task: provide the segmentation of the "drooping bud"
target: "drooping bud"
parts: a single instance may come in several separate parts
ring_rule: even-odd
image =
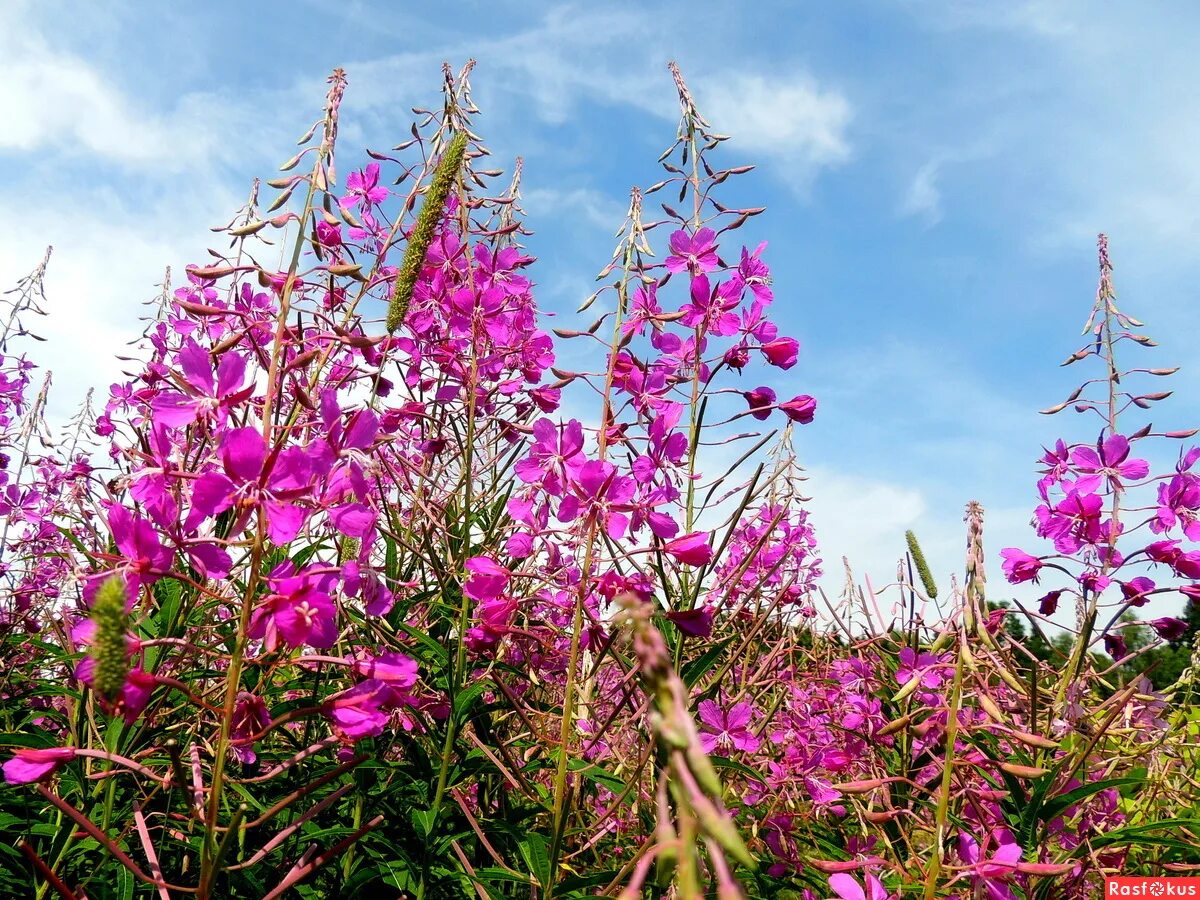
[[[446,200],[462,165],[467,145],[466,131],[458,131],[450,141],[434,174],[410,236],[404,257],[396,276],[395,284],[386,319],[386,328],[389,333],[394,332],[403,321],[412,298],[414,288],[445,206]]]
[[[112,700],[121,693],[130,669],[126,644],[126,636],[128,629],[128,616],[126,606],[126,587],[122,576],[114,575],[103,582],[96,593],[91,611],[91,617],[95,625],[95,635],[89,652],[94,662],[93,688],[97,695],[106,700]]]

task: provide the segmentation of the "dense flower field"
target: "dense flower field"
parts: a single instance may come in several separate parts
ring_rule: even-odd
[[[1139,358],[1153,343],[1117,305],[1103,237],[1096,302],[1072,364],[1091,367],[1078,391],[1048,412],[1082,413],[1041,460],[1028,547],[989,548],[980,505],[965,509],[965,578],[939,593],[912,533],[894,585],[859,585],[848,566],[841,598],[820,591],[819,522],[810,522],[793,445],[819,411],[802,387],[780,393],[758,382],[802,384],[799,341],[776,328],[767,245],[743,246],[738,229],[763,209],[724,206],[721,185],[750,167],[720,167],[724,149],[673,66],[682,117],[659,183],[632,192],[623,231],[578,324],[550,331],[534,300],[535,261],[523,252],[520,168],[503,180],[475,128],[467,68],[445,72],[441,106],[419,111],[405,144],[355,157],[337,143],[345,74],[333,72],[323,114],[275,179],[262,184],[146,324],[139,357],[94,416],[87,407],[61,436],[45,424],[46,387],[24,340],[44,306],[46,261],[8,293],[0,342],[0,749],[0,895],[19,897],[532,897],[1079,898],[1100,896],[1105,874],[1200,873],[1200,451],[1192,430],[1160,431],[1139,416],[1169,395],[1150,384],[1173,373]],[[988,598],[986,566],[1015,582],[1045,582],[1039,608],[1019,609]],[[1138,623],[1131,614],[1154,594],[1169,594],[1186,614]],[[1147,440],[1164,445],[1177,464],[1159,473],[1143,457]],[[1062,632],[1049,621],[1060,605],[1074,627]],[[568,342],[580,372],[555,363]]]

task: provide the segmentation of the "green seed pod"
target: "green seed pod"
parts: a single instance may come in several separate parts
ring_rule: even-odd
[[[928,598],[933,599],[937,597],[937,588],[921,548],[913,531],[909,529],[906,533],[906,540],[913,562]]]
[[[460,131],[453,136],[445,150],[434,174],[410,236],[405,254],[396,278],[385,325],[389,334],[394,332],[403,321],[412,298],[414,288],[445,206],[445,202],[462,166],[467,144],[466,132]]]
[[[92,686],[95,693],[105,700],[111,700],[120,694],[130,669],[126,644],[126,636],[128,629],[128,617],[126,607],[126,590],[123,577],[115,575],[103,581],[97,592],[91,610],[91,617],[95,625],[95,632],[89,655],[95,661]]]

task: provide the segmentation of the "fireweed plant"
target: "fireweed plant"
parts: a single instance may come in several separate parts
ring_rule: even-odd
[[[986,591],[983,508],[968,506],[966,579],[940,598],[914,534],[897,584],[877,591],[852,579],[836,604],[815,587],[821,564],[791,441],[817,412],[812,396],[773,389],[798,362],[799,344],[770,321],[774,291],[764,245],[742,246],[737,231],[762,209],[724,206],[720,186],[751,167],[717,167],[721,143],[672,65],[682,116],[659,183],[631,193],[628,215],[583,327],[544,331],[521,238],[520,169],[504,184],[476,130],[467,67],[445,71],[441,108],[418,111],[406,143],[347,163],[337,143],[345,74],[333,72],[323,114],[273,181],[256,185],[211,255],[164,295],[130,371],[94,416],[88,403],[62,436],[43,425],[48,386],[18,346],[44,305],[46,260],[4,297],[0,358],[1,742],[6,748],[0,797],[0,894],[45,897],[806,897],[1092,897],[1106,872],[1187,872],[1198,868],[1196,665],[1165,694],[1153,692],[1127,648],[1128,611],[1159,591],[1200,598],[1200,450],[1183,448],[1173,472],[1152,476],[1138,442],[1190,438],[1125,421],[1166,394],[1130,392],[1129,381],[1169,370],[1117,368],[1116,349],[1149,341],[1115,305],[1104,243],[1099,297],[1082,351],[1105,367],[1063,405],[1099,415],[1099,432],[1047,452],[1035,525],[1054,552],[1002,551],[1009,581],[1063,578],[1026,617],[1037,636],[1058,601],[1075,603],[1076,630],[1060,654],[1036,654]],[[578,372],[556,367],[555,348],[570,339],[595,366]],[[1186,636],[1182,620],[1149,623],[1165,642]],[[588,425],[563,411],[564,398],[593,412]]]

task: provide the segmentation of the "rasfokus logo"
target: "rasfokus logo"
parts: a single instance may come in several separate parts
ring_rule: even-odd
[[[1107,878],[1105,884],[1105,898],[1148,898],[1154,900],[1159,898],[1192,897],[1200,898],[1200,877],[1152,877],[1125,876]]]

